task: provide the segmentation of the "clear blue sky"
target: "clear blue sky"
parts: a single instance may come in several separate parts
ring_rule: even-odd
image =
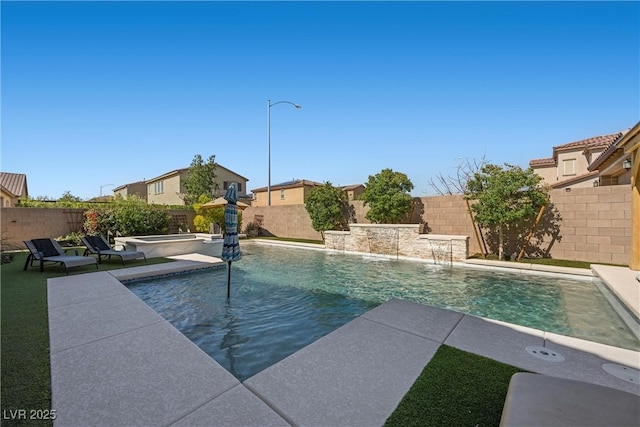
[[[249,190],[267,185],[267,99],[291,101],[303,105],[301,111],[283,103],[271,108],[272,184],[299,177],[339,185],[362,183],[385,167],[408,174],[415,187],[413,195],[434,194],[428,181],[439,173],[452,174],[458,157],[482,158],[498,164],[506,162],[526,167],[531,159],[551,156],[553,146],[629,128],[640,119],[640,3],[634,2],[337,2],[1,2],[2,171],[27,174],[30,195],[57,198],[66,190],[84,199],[100,195],[100,186],[146,180],[189,165],[195,154],[215,155],[217,162],[249,179]],[[110,194],[114,186],[105,186],[102,193]]]

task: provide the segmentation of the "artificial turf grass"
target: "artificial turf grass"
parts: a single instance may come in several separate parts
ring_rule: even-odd
[[[2,426],[23,425],[51,426],[51,420],[33,420],[28,417],[31,410],[51,410],[51,393],[50,363],[47,300],[47,278],[66,276],[61,265],[47,265],[41,274],[37,263],[23,271],[28,252],[16,252],[12,263],[2,264],[0,272],[0,319],[1,323],[0,336],[1,380]],[[144,260],[129,260],[124,267],[119,259],[114,258],[103,260],[98,270],[100,271],[171,261],[163,258],[152,258],[145,264]],[[97,272],[94,265],[69,268],[69,275]],[[11,411],[26,409],[27,419],[10,416]]]
[[[477,426],[482,427],[499,425],[508,385],[512,375],[524,370],[445,345],[441,345],[436,353],[390,417],[386,420],[385,426],[390,427],[403,426]]]

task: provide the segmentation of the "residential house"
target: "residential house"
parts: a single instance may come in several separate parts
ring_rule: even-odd
[[[555,189],[597,186],[601,184],[598,170],[589,170],[589,165],[613,142],[627,131],[619,133],[597,136],[553,147],[553,156],[549,158],[535,159],[530,161],[529,165],[551,188]]]
[[[11,207],[15,206],[20,198],[28,198],[27,178],[25,174],[16,173],[0,172],[0,207]]]
[[[589,165],[588,170],[591,172],[596,171],[599,173],[600,181],[599,185],[603,186],[614,185],[626,185],[631,183],[632,155],[619,143],[630,131],[624,131],[619,134],[617,138],[613,140],[597,158]]]
[[[589,167],[589,171],[596,171],[600,173],[602,185],[613,185],[630,184],[631,190],[631,254],[629,266],[633,270],[640,270],[640,121],[635,126],[623,133],[610,144],[599,157],[595,159]]]
[[[126,199],[130,196],[136,196],[143,200],[147,200],[147,185],[145,181],[138,181],[138,182],[126,184],[113,188],[113,195],[116,196],[120,195],[122,198]]]
[[[147,202],[152,204],[185,205],[184,197],[185,193],[184,182],[190,168],[183,168],[172,171],[146,181],[147,190]],[[219,164],[216,164],[216,177],[215,181],[218,185],[218,190],[214,193],[216,197],[224,195],[228,186],[232,183],[237,184],[238,195],[239,199],[246,198],[246,184],[248,179],[234,172]]]
[[[304,204],[305,197],[310,189],[324,184],[313,181],[302,179],[296,179],[270,186],[271,194],[271,206],[282,205]],[[251,206],[268,206],[268,199],[267,186],[251,190],[253,195]]]
[[[363,193],[365,188],[364,185],[360,184],[356,184],[352,185],[342,186],[341,188],[347,197],[347,200],[351,201],[359,199],[361,194]]]

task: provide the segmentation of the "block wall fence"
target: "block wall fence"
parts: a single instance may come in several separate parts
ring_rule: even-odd
[[[21,249],[25,248],[23,241],[38,238],[54,238],[67,235],[72,232],[83,231],[84,209],[52,208],[32,208],[10,207],[0,209],[0,219],[2,243],[10,249],[16,248]],[[176,216],[180,215],[188,225],[190,223],[194,232],[193,219],[196,213],[186,210],[169,210],[170,214]]]
[[[550,193],[550,201],[525,253],[529,256],[549,256],[553,258],[601,263],[628,264],[631,251],[631,192],[628,185],[578,188],[569,191],[553,189]],[[476,238],[466,202],[462,196],[427,196],[414,199],[414,208],[405,223],[421,223],[421,233],[469,236],[469,254],[483,252]],[[321,240],[321,234],[312,229],[310,219],[303,205],[250,207],[243,211],[243,227],[255,219],[260,219],[266,235]],[[505,253],[509,255],[518,254],[533,225],[533,221],[508,230],[505,237]],[[365,217],[368,208],[360,201],[353,201],[356,223],[366,224],[370,223]],[[483,235],[489,253],[497,253],[497,236],[484,230]]]
[[[604,263],[628,264],[631,251],[631,191],[627,185],[570,189],[570,193],[564,190],[552,190],[549,204],[526,252],[531,256],[550,256],[554,258]],[[420,233],[469,236],[469,254],[480,253],[482,245],[476,239],[466,203],[462,196],[429,196],[414,199],[413,210],[405,222],[420,224]],[[21,248],[23,240],[40,237],[57,237],[69,233],[82,215],[82,210],[72,209],[29,208],[1,208],[0,217],[3,243],[16,244]],[[265,207],[249,207],[243,211],[242,227],[255,220],[261,222],[264,234],[283,237],[321,240],[323,236],[312,228],[310,219],[303,204]],[[506,230],[505,254],[517,254],[530,230],[532,222]],[[364,218],[368,208],[359,201],[354,201],[355,223],[366,224],[370,222]],[[483,235],[489,252],[497,253],[497,236],[484,230]],[[193,211],[176,211],[171,213],[187,215],[187,223],[192,225],[194,215]]]

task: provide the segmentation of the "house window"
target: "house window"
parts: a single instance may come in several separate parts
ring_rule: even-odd
[[[159,182],[154,183],[154,194],[162,194],[163,192],[163,181],[159,181]]]
[[[228,189],[231,184],[236,184],[236,188],[238,192],[242,192],[242,184],[238,182],[234,181],[228,182],[229,181],[224,181],[223,184],[223,189],[226,190]]]
[[[568,175],[575,175],[576,173],[576,159],[569,159],[563,161],[563,175],[567,176]]]
[[[285,199],[285,190],[283,189],[281,190],[280,191],[280,199],[283,200]]]

